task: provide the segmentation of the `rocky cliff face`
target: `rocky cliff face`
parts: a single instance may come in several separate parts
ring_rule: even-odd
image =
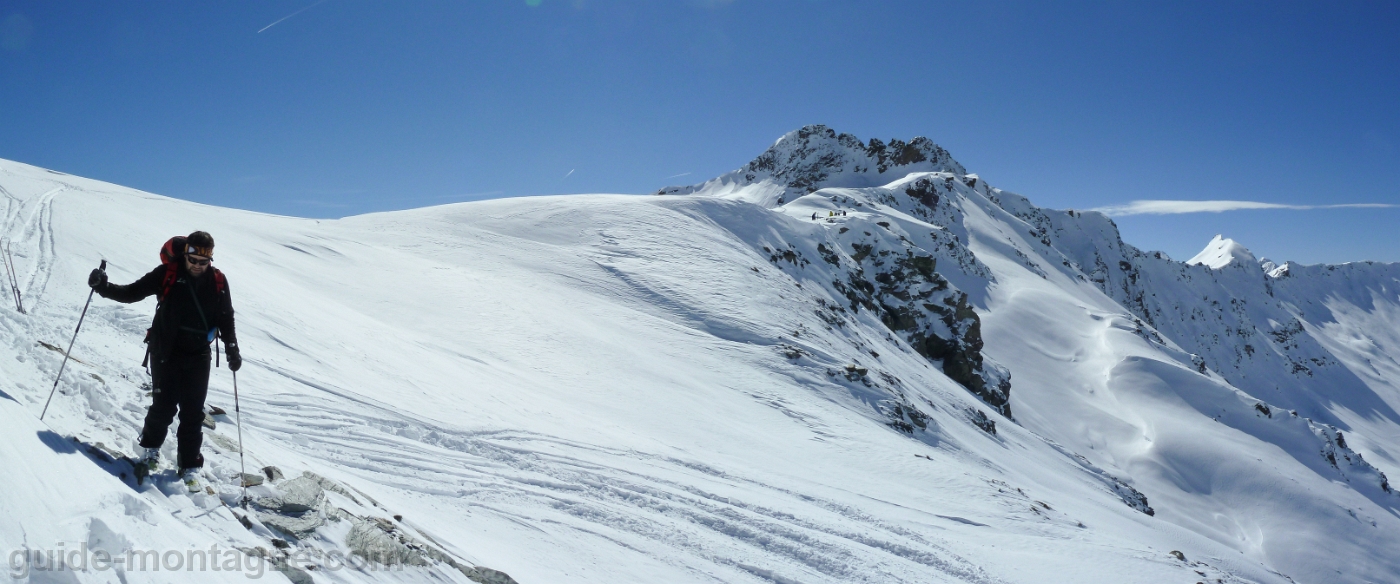
[[[822,289],[814,311],[831,330],[854,330],[870,316],[886,337],[902,340],[902,349],[922,356],[1003,416],[1010,417],[1010,372],[984,356],[980,318],[969,301],[970,295],[956,287],[937,269],[941,262],[957,271],[961,260],[975,262],[970,253],[956,243],[953,236],[937,229],[909,232],[902,223],[858,212],[839,215],[818,217],[816,224],[821,228],[815,239],[765,241],[754,245],[770,262],[800,282],[816,281]],[[893,427],[911,433],[926,426],[928,404],[919,404],[905,396],[903,381],[858,358],[841,370],[830,370],[827,375],[853,382],[878,393],[876,399]],[[984,413],[974,410],[966,412],[968,419],[987,432],[995,433],[995,422]],[[848,353],[878,361],[880,355],[851,337]],[[858,210],[878,205],[866,199],[837,195],[835,199]],[[789,346],[789,358],[799,359],[807,353],[798,346]],[[817,192],[807,202],[827,199]],[[969,262],[966,267],[975,271],[981,267]]]
[[[698,185],[662,188],[657,194],[704,194],[721,195],[741,192],[754,203],[771,208],[826,187],[870,187],[884,184],[913,172],[948,172],[960,175],[966,172],[945,150],[922,136],[906,142],[895,138],[888,143],[875,139],[863,142],[851,134],[839,133],[823,125],[810,125],[784,135],[770,148],[740,169]]]
[[[817,254],[833,271],[829,291],[846,302],[829,307],[832,323],[841,323],[844,315],[870,311],[894,334],[999,413],[1010,417],[1010,373],[984,356],[979,317],[966,294],[935,268],[953,268],[957,279],[982,289],[993,277],[966,247],[966,232],[950,220],[951,229],[912,224],[879,212],[888,206],[926,220],[946,219],[958,215],[957,202],[950,198],[955,183],[963,189],[978,182],[942,148],[926,138],[866,142],[818,124],[788,133],[743,168],[699,185],[661,189],[660,195],[697,194],[742,200],[803,215],[811,208],[810,219],[827,228],[826,241],[816,248]],[[774,262],[805,270],[806,255],[799,258],[800,249],[764,249]],[[895,188],[881,187],[892,181],[907,183]],[[903,410],[918,410],[909,404]]]
[[[834,270],[829,291],[846,302],[830,308],[834,323],[847,313],[873,312],[890,331],[999,413],[1010,417],[1010,373],[985,355],[978,311],[997,277],[973,252],[973,244],[993,247],[1041,278],[1064,278],[1096,287],[1131,314],[1136,334],[1205,377],[1214,376],[1238,388],[1258,404],[1257,416],[1272,419],[1278,411],[1300,420],[1297,432],[1315,442],[1319,460],[1344,475],[1358,477],[1387,493],[1391,490],[1385,476],[1335,437],[1343,430],[1368,432],[1362,416],[1338,415],[1335,404],[1396,425],[1400,417],[1376,391],[1400,384],[1382,372],[1363,380],[1321,331],[1338,324],[1333,309],[1339,298],[1350,306],[1400,306],[1400,266],[1375,264],[1306,267],[1258,260],[1240,244],[1218,237],[1193,261],[1183,262],[1124,243],[1113,221],[1097,212],[1043,210],[1019,195],[991,187],[926,138],[865,142],[822,126],[808,126],[786,135],[743,168],[699,185],[663,189],[657,194],[695,194],[742,200],[769,207],[827,228],[816,254]],[[992,232],[972,233],[969,217],[994,225]],[[791,252],[768,249],[777,262]]]
[[[890,222],[876,221],[876,231],[838,228],[834,237],[841,245],[821,249],[824,261],[844,270],[844,278],[832,280],[832,288],[846,298],[852,311],[863,309],[875,312],[882,323],[924,357],[939,364],[946,375],[966,388],[1004,416],[1010,417],[1010,373],[983,357],[980,319],[969,303],[967,293],[958,289],[936,271],[938,260],[931,252],[917,245]]]

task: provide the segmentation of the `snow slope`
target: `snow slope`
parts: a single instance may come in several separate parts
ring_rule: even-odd
[[[743,170],[663,196],[586,195],[488,201],[323,221],[278,217],[193,204],[0,160],[0,189],[27,314],[0,308],[0,416],[4,417],[0,464],[20,469],[0,496],[0,551],[89,548],[183,550],[215,545],[273,559],[264,576],[323,582],[471,581],[566,582],[1379,582],[1400,578],[1400,500],[1382,480],[1398,437],[1393,417],[1400,348],[1394,266],[1187,265],[1138,251],[1101,214],[1042,210],[971,175],[927,139],[866,145],[816,125],[790,134]],[[206,432],[207,478],[216,494],[185,495],[164,476],[138,488],[101,449],[130,450],[146,404],[139,338],[155,305],[94,301],[49,414],[37,421],[86,295],[85,274],[105,257],[113,281],[129,282],[155,265],[159,243],[195,228],[213,232],[236,306],[246,365],[238,378],[248,470],[275,464],[286,477],[250,489],[262,502],[239,510],[235,423],[225,414]],[[147,570],[46,572],[31,560],[29,582],[188,581],[189,574]],[[407,563],[337,568],[325,554],[365,550],[367,540]],[[232,412],[232,379],[216,368],[209,402]],[[287,511],[307,486],[318,495],[310,511]],[[1288,364],[1332,359],[1299,374]],[[1253,359],[1232,359],[1248,337]]]

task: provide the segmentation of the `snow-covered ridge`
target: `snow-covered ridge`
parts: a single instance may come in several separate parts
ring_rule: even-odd
[[[823,125],[810,125],[786,134],[777,140],[773,146],[739,169],[697,185],[662,188],[657,194],[695,194],[736,198],[771,208],[824,187],[870,187],[882,185],[913,172],[949,172],[961,175],[966,172],[945,150],[925,137],[917,137],[907,142],[895,138],[887,144],[873,137],[867,144],[850,134],[838,133]]]
[[[13,240],[28,315],[0,307],[1,464],[22,470],[23,487],[0,492],[0,545],[9,550],[86,542],[116,551],[217,543],[284,562],[275,576],[331,581],[490,581],[501,570],[520,582],[1078,582],[1082,581],[1377,582],[1400,577],[1400,503],[1381,473],[1394,468],[1400,317],[1396,266],[1191,265],[1131,247],[1103,214],[1042,209],[969,173],[928,140],[864,142],[817,126],[787,135],[748,167],[691,189],[692,196],[580,196],[488,201],[319,222],[210,208],[0,160],[6,237]],[[104,256],[117,282],[149,269],[165,236],[206,228],[219,240],[218,264],[230,277],[247,365],[239,377],[250,472],[275,465],[286,477],[267,476],[245,528],[220,502],[237,501],[233,419],[219,414],[206,432],[213,495],[187,496],[160,486],[137,488],[99,453],[125,449],[144,411],[139,339],[151,308],[94,301],[46,426],[35,421],[86,292],[85,274]],[[285,570],[291,554],[351,550],[368,545],[398,558],[402,571]],[[216,369],[210,403],[230,409],[231,379]],[[160,575],[128,569],[125,582],[160,581]]]
[[[777,205],[789,215],[845,224],[846,219],[823,217],[834,209],[874,210],[927,222],[931,235],[948,234],[948,245],[915,244],[914,253],[927,252],[946,262],[946,251],[972,250],[973,261],[960,263],[958,286],[976,292],[988,290],[989,299],[977,294],[984,321],[999,318],[995,297],[1003,269],[971,276],[966,268],[978,258],[1001,256],[1041,279],[1061,285],[1093,284],[1125,310],[1134,334],[1201,376],[1228,381],[1240,395],[1230,407],[1202,406],[1198,413],[1269,440],[1296,454],[1297,460],[1325,476],[1351,484],[1393,513],[1393,492],[1384,473],[1367,460],[1377,461],[1395,472],[1400,463],[1390,452],[1399,439],[1395,409],[1400,403],[1394,322],[1400,302],[1400,266],[1368,263],[1301,268],[1259,260],[1242,245],[1219,236],[1189,262],[1176,262],[1158,252],[1146,253],[1123,242],[1112,220],[1096,212],[1041,210],[1022,196],[996,189],[960,170],[911,175],[874,188],[814,188],[813,176],[837,184],[857,183],[840,163],[822,173],[794,165],[790,176],[805,177],[792,184],[772,177],[745,185],[727,175],[689,192]],[[1300,421],[1285,433],[1232,422],[1238,415],[1272,419],[1279,410]],[[1005,348],[989,341],[990,356],[1004,355]],[[787,203],[778,202],[804,190],[812,193]],[[1014,358],[1002,357],[1017,378]]]
[[[1204,265],[1212,269],[1219,270],[1233,263],[1250,266],[1256,265],[1258,261],[1248,249],[1231,239],[1224,238],[1220,235],[1216,235],[1199,254],[1186,261],[1186,265]]]
[[[1061,266],[1066,274],[1095,285],[1129,311],[1166,344],[1185,351],[1198,370],[1223,379],[1259,402],[1353,434],[1350,443],[1392,473],[1400,469],[1400,462],[1386,445],[1400,438],[1394,425],[1400,420],[1400,369],[1395,368],[1395,316],[1400,305],[1400,264],[1363,262],[1332,266],[1301,266],[1260,260],[1240,243],[1218,236],[1188,262],[1176,262],[1161,254],[1144,252],[1122,241],[1113,223],[1098,214],[1042,210],[1002,196],[1033,229],[1044,254],[1064,257]],[[1375,469],[1369,482],[1384,485],[1385,476]],[[1328,459],[1326,445],[1318,445],[1318,455]]]

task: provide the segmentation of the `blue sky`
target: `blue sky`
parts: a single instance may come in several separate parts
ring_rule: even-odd
[[[1055,208],[1121,207],[1140,200],[1234,200],[1288,206],[1400,203],[1400,2],[982,2],[786,0],[366,0],[198,2],[82,2],[13,0],[0,4],[0,157],[204,203],[298,216],[331,217],[495,197],[588,192],[648,193],[666,185],[696,183],[741,166],[786,132],[816,122],[866,139],[928,136],[989,182]],[[1400,261],[1400,207],[1339,207],[1115,216],[1128,242],[1186,260],[1219,232],[1272,259],[1305,262]]]

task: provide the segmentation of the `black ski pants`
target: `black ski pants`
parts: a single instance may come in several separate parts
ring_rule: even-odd
[[[178,442],[178,464],[181,469],[202,467],[204,460],[200,452],[202,444],[202,424],[205,416],[204,409],[208,388],[211,361],[210,354],[206,352],[201,354],[176,354],[165,360],[155,360],[152,365],[153,403],[147,413],[139,444],[145,448],[159,448],[164,442],[169,428],[178,413],[180,422],[176,433]]]

